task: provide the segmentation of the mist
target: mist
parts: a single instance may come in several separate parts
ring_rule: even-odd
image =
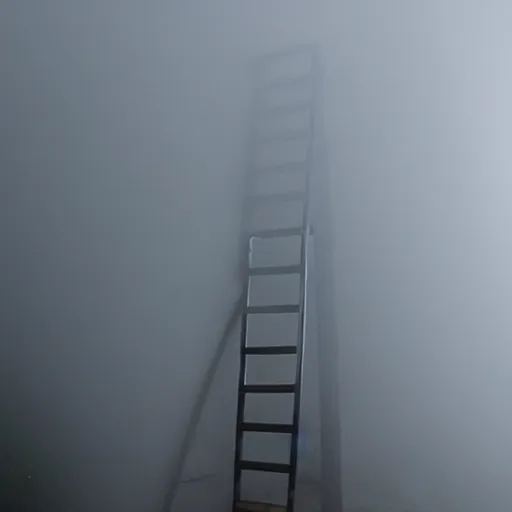
[[[1,116],[1,337],[0,370],[2,481],[32,488],[20,511],[160,511],[199,388],[234,302],[240,294],[239,245],[253,56],[297,44],[318,44],[323,62],[323,117],[330,196],[336,319],[344,512],[509,512],[512,508],[512,409],[509,393],[512,383],[512,285],[510,228],[512,76],[510,65],[512,6],[501,0],[367,1],[133,1],[6,0],[0,7]],[[235,332],[216,374],[172,510],[230,510],[239,340]],[[306,386],[302,419],[309,440],[303,452],[302,492],[311,511],[321,500],[318,365],[314,332],[306,349]]]

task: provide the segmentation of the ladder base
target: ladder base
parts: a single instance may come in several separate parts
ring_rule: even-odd
[[[250,502],[242,501],[237,503],[236,508],[236,512],[286,512],[286,506],[257,502]]]

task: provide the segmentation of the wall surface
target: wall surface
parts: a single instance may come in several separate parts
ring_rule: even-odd
[[[19,471],[33,471],[31,484],[65,503],[47,505],[46,510],[159,510],[164,485],[182,439],[189,411],[230,309],[238,294],[238,244],[247,85],[246,60],[201,29],[198,33],[168,6],[131,2],[102,2],[82,3],[53,0],[49,2],[2,3],[2,69],[2,124],[5,128],[2,170],[2,353],[0,357],[3,428],[10,426],[17,443],[4,436]],[[29,462],[20,461],[20,446],[33,442]],[[231,430],[235,417],[226,415],[225,421]],[[218,460],[211,444],[210,459]]]
[[[151,510],[155,506],[196,390],[236,291],[236,237],[245,107],[245,57],[297,42],[320,41],[325,63],[325,118],[331,175],[338,312],[345,502],[350,512],[510,511],[512,500],[508,477],[511,472],[510,352],[512,275],[508,268],[512,251],[509,233],[511,75],[509,63],[511,6],[505,1],[335,1],[184,2],[45,2],[6,2],[1,20],[8,79],[2,81],[2,120],[7,120],[1,194],[6,212],[3,267],[4,337],[2,364],[2,397],[19,437],[24,435],[17,425],[39,424],[41,456],[55,460],[57,480],[82,499],[83,510]],[[214,410],[228,384],[218,382],[207,407]],[[190,476],[225,471],[205,464],[189,471]]]

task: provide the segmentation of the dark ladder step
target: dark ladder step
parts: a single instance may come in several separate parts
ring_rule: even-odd
[[[274,238],[294,236],[302,235],[304,230],[301,225],[300,227],[280,228],[259,230],[249,233],[249,236],[253,238]]]
[[[283,345],[281,346],[260,346],[244,347],[244,353],[248,355],[274,355],[297,354],[297,345]]]
[[[281,164],[258,167],[254,167],[252,171],[253,174],[273,175],[282,174],[292,174],[299,173],[304,174],[308,166],[308,161],[297,161],[295,162],[290,162]]]
[[[299,191],[291,191],[275,193],[261,194],[253,195],[248,197],[248,199],[251,203],[270,202],[279,202],[298,201],[302,201],[305,199],[305,195],[303,191],[297,190]]]
[[[286,505],[278,505],[266,503],[256,502],[251,502],[241,501],[236,504],[235,512],[286,512]]]
[[[245,309],[247,314],[275,314],[296,313],[300,312],[300,305],[271,305],[269,306],[249,306]]]
[[[257,138],[259,142],[265,144],[269,144],[292,141],[297,140],[303,139],[307,139],[311,135],[311,131],[307,128],[301,128],[297,129],[292,129],[284,130],[271,134],[261,135]]]
[[[293,434],[293,425],[289,424],[267,423],[249,422],[245,422],[241,424],[241,429],[246,432],[259,432],[274,433],[278,433]]]
[[[300,274],[303,270],[303,266],[299,264],[297,265],[275,266],[259,267],[249,268],[248,272],[250,276],[275,275],[296,274]]]
[[[239,466],[241,470],[248,470],[268,472],[283,473],[289,473],[291,467],[289,464],[277,463],[264,462],[254,461],[250,461],[240,460]]]
[[[280,394],[295,393],[296,388],[295,384],[247,384],[242,387],[242,392],[249,393],[274,394]]]

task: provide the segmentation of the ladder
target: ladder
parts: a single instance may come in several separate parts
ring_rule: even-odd
[[[299,428],[306,321],[308,252],[308,240],[310,233],[310,173],[312,169],[316,94],[315,87],[317,53],[315,46],[302,46],[283,52],[270,54],[260,58],[255,68],[256,74],[244,206],[244,291],[245,301],[241,317],[240,369],[239,377],[234,470],[233,512],[259,511],[264,512],[294,512],[297,471]],[[242,495],[242,474],[247,471],[278,473],[287,475],[286,502],[279,505],[246,500]],[[299,279],[297,302],[282,304],[251,305],[251,284],[257,276],[283,276],[293,274]],[[250,432],[287,434],[291,437],[288,463],[266,462],[244,459],[244,435]],[[295,314],[297,323],[296,338],[287,344],[270,345],[263,340],[257,344],[249,344],[251,319],[255,316]],[[271,383],[257,384],[247,382],[247,362],[250,357],[263,355],[276,357],[295,355],[294,381],[284,384]],[[266,396],[273,394],[285,394],[293,398],[293,411],[290,423],[277,423],[246,421],[245,416],[247,396],[255,394]],[[257,241],[292,239],[299,240],[297,262],[276,265],[253,265],[258,255]],[[252,216],[257,208],[267,209],[292,203],[301,210],[295,224],[275,226],[253,229]],[[298,154],[271,159],[260,158],[263,151],[270,146],[277,147],[295,142]],[[294,74],[271,76],[277,70],[294,62],[299,63],[300,70]],[[278,128],[265,132],[265,122],[277,124]],[[286,124],[289,119],[299,120]],[[284,220],[277,215],[274,220]],[[286,128],[279,128],[280,121]]]

